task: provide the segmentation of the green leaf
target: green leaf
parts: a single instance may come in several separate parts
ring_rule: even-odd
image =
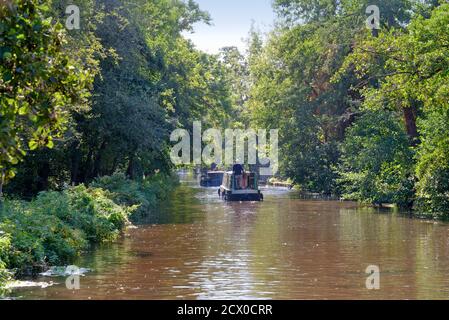
[[[38,147],[38,142],[36,140],[33,140],[29,141],[29,146],[30,150],[36,150]]]
[[[19,115],[26,115],[28,110],[27,106],[23,106],[21,107],[20,107],[18,111]]]
[[[10,52],[4,52],[3,54],[3,58],[4,60],[8,60],[11,59],[12,55]]]

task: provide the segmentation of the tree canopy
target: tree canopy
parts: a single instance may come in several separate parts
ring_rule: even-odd
[[[448,213],[448,138],[449,2],[442,0],[402,0],[380,1],[356,0],[275,0],[272,5],[277,14],[277,21],[272,31],[264,36],[253,26],[249,32],[246,52],[241,52],[235,47],[223,47],[217,55],[200,52],[183,34],[193,32],[195,23],[211,23],[211,17],[192,0],[83,0],[78,3],[82,11],[80,30],[67,30],[63,26],[67,17],[65,10],[70,1],[41,0],[2,2],[0,32],[1,45],[0,158],[1,187],[8,181],[7,191],[32,197],[41,190],[62,188],[66,185],[89,182],[99,177],[119,172],[137,180],[160,171],[169,172],[174,168],[169,158],[169,133],[176,128],[192,129],[193,121],[202,121],[204,128],[279,129],[280,157],[280,176],[291,180],[305,191],[339,195],[349,199],[378,204],[389,202],[435,214]],[[375,32],[366,28],[368,5],[378,5],[380,13],[380,29]]]
[[[445,157],[447,133],[442,125],[447,114],[448,90],[448,51],[449,4],[445,1],[417,1],[411,0],[377,1],[349,0],[345,1],[321,0],[278,0],[273,3],[280,20],[261,49],[254,50],[249,66],[251,85],[247,104],[253,126],[280,128],[281,175],[288,177],[308,191],[339,194],[350,199],[380,204],[387,202],[409,207],[415,202],[421,204],[421,211],[442,212],[447,200],[447,190],[444,181],[449,163]],[[380,10],[380,30],[374,33],[366,28],[367,5],[377,5]]]

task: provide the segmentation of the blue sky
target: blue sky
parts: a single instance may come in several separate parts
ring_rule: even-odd
[[[256,26],[260,31],[264,32],[269,30],[273,24],[275,15],[271,6],[272,0],[196,0],[202,10],[208,11],[211,16],[213,25],[209,26],[204,24],[195,24],[195,33],[191,34],[185,34],[186,37],[192,40],[199,49],[209,53],[217,53],[220,48],[226,46],[237,46],[242,52],[246,48],[242,39],[246,38],[250,29],[253,20]]]

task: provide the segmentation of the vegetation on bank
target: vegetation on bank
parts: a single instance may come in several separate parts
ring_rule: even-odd
[[[135,208],[131,217],[132,220],[147,216],[156,210],[160,205],[162,200],[166,199],[168,195],[178,183],[178,178],[175,174],[163,175],[158,174],[142,180],[128,180],[124,174],[116,174],[111,176],[106,176],[96,179],[90,186],[94,188],[99,188],[107,191],[113,195],[114,202],[122,206]]]
[[[13,274],[17,277],[41,272],[49,266],[56,266],[68,264],[94,244],[115,240],[131,219],[137,219],[142,216],[150,214],[167,196],[177,180],[172,176],[158,175],[139,181],[133,181],[120,174],[109,177],[104,177],[94,182],[88,187],[81,185],[70,187],[62,191],[43,191],[33,201],[10,200],[4,201],[0,216],[0,289]]]
[[[179,0],[132,1],[122,0],[82,0],[75,3],[80,9],[80,30],[69,30],[65,27],[67,6],[73,2],[62,0],[12,0],[0,2],[0,206],[0,283],[9,277],[8,269],[16,269],[16,276],[52,264],[61,264],[71,260],[94,243],[113,240],[125,225],[131,213],[136,217],[152,211],[173,185],[171,172],[173,168],[168,155],[169,132],[199,115],[218,121],[225,118],[227,88],[221,75],[224,69],[218,59],[198,51],[181,35],[199,21],[209,22],[209,17],[192,1],[186,2]]]

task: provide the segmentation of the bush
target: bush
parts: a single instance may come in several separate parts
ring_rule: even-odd
[[[99,178],[92,183],[90,186],[107,190],[113,194],[114,199],[116,202],[126,206],[137,206],[138,208],[135,212],[137,216],[144,216],[148,215],[155,210],[160,201],[166,199],[173,187],[173,185],[177,183],[176,177],[169,175],[157,174],[139,181],[130,180],[123,174],[115,174],[112,176],[107,176]]]
[[[131,206],[127,207],[116,204],[112,199],[113,195],[109,192],[98,188],[89,188],[82,185],[69,189],[65,192],[70,200],[69,216],[66,212],[60,212],[59,217],[64,221],[76,228],[84,231],[88,240],[92,242],[99,242],[113,240],[116,238],[120,230],[123,229],[128,221],[128,217],[136,208]]]
[[[11,237],[11,248],[8,255],[8,267],[21,269],[26,266],[31,267],[42,266],[48,263],[57,263],[67,258],[75,255],[77,248],[82,249],[86,246],[82,235],[63,223],[58,217],[50,214],[43,214],[41,210],[32,210],[36,208],[34,203],[30,203],[15,201],[5,201],[2,215],[2,229]]]
[[[420,121],[419,125],[421,134],[422,143],[418,148],[416,173],[418,181],[417,184],[417,204],[416,208],[420,213],[438,216],[445,215],[449,215],[449,129],[448,125],[449,121],[449,111],[435,111],[427,115],[425,120]]]
[[[329,195],[335,193],[337,175],[333,169],[339,158],[339,152],[337,143],[324,137],[320,122],[317,118],[311,114],[309,108],[299,108],[295,116],[283,130],[285,134],[280,136],[280,151],[279,172],[282,177],[290,177],[295,185],[300,185],[304,191],[327,194]]]
[[[342,156],[339,171],[340,177],[339,181],[342,189],[344,198],[373,204],[392,203],[404,207],[410,207],[413,202],[414,192],[413,161],[409,161],[413,158],[413,153],[409,145],[408,137],[400,121],[393,112],[369,112],[364,115],[348,130],[345,140],[342,144],[341,149]]]
[[[87,188],[83,185],[71,188],[61,192],[41,192],[36,199],[30,202],[8,200],[4,202],[3,209],[0,216],[1,228],[10,240],[10,247],[3,250],[0,256],[8,268],[18,268],[19,273],[25,272],[25,268],[41,268],[45,266],[62,264],[70,261],[88,248],[90,244],[114,240],[127,223],[129,214],[136,208],[118,205],[109,198],[112,194],[100,189]]]
[[[8,254],[10,250],[11,243],[9,237],[5,235],[2,233],[0,233],[0,297],[5,290],[5,286],[8,281],[11,280],[11,274],[6,268],[8,258]]]

